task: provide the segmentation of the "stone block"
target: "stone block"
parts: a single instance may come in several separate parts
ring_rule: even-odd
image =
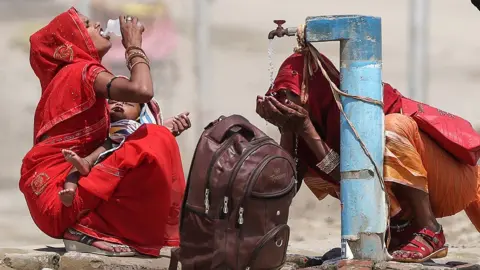
[[[373,269],[374,265],[374,261],[360,260],[340,260],[337,265],[337,269],[344,270],[369,270]]]
[[[97,255],[74,252],[68,252],[61,257],[59,270],[68,270],[72,269],[79,270],[135,270],[139,269],[146,270],[168,270],[169,262],[169,257],[151,258],[129,257],[109,257]]]
[[[461,264],[463,265],[459,265],[455,266],[456,269],[463,270],[480,270],[480,265],[476,264]]]
[[[297,254],[287,254],[286,262],[290,264],[294,264],[298,266],[296,267],[303,268],[305,267],[308,260],[308,257],[303,255]]]
[[[405,270],[422,269],[426,269],[424,268],[426,267],[421,264],[409,263],[389,262],[379,262],[381,263],[376,263],[373,269],[378,270],[386,270],[384,269],[393,270]]]
[[[8,253],[4,254],[3,263],[6,266],[18,270],[41,270],[45,268],[50,268],[55,270],[59,268],[60,255],[56,253],[52,252],[37,252],[33,252],[23,253]]]
[[[301,268],[299,266],[294,263],[287,263],[279,270],[296,270]]]
[[[0,270],[11,270],[13,269],[4,265],[0,262]]]
[[[22,249],[12,248],[0,248],[0,263],[5,258],[5,254],[24,254],[32,252],[33,250]]]

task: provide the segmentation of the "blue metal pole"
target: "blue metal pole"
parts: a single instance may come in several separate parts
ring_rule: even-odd
[[[382,188],[374,166],[361,147],[345,118],[341,116],[340,134],[341,138],[340,157],[341,183],[342,256],[347,259],[350,252],[354,259],[364,259],[378,261],[386,260],[389,256],[386,250],[384,240],[387,223],[387,207],[384,190]],[[383,101],[382,72],[382,58],[381,19],[376,17],[353,15],[309,17],[306,21],[306,42],[340,41],[340,89],[350,94]],[[384,132],[384,114],[380,106],[342,96],[342,103],[346,113],[368,150],[381,174],[383,174]]]

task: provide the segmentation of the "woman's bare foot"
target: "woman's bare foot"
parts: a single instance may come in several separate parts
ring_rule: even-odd
[[[72,205],[75,194],[76,191],[72,189],[64,189],[59,192],[59,196],[61,201],[66,207],[70,207]]]
[[[62,153],[67,161],[73,165],[78,171],[81,175],[88,175],[91,169],[91,165],[90,164],[86,159],[79,157],[76,153],[72,151],[67,149],[62,149]]]

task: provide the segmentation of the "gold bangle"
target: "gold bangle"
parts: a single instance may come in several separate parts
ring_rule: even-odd
[[[134,62],[135,57],[134,57],[131,59],[130,60],[127,64],[127,67],[130,71],[131,69],[134,63],[135,64],[137,62],[142,61],[146,62],[149,65],[150,64],[148,60],[149,59],[143,58],[145,57],[138,56],[140,59],[138,61]]]
[[[130,47],[126,49],[125,54],[125,59],[127,59],[129,54],[130,54],[131,51],[134,51],[131,53],[141,53],[145,55],[146,55],[145,51],[143,49],[136,47]]]
[[[150,65],[149,61],[142,57],[138,57],[141,59],[135,60],[135,58],[133,58],[127,63],[127,67],[130,71],[134,65],[139,62],[144,62],[148,65]]]
[[[132,70],[134,66],[135,66],[140,63],[142,63],[146,64],[149,69],[150,69],[150,65],[145,61],[140,61],[142,60],[138,61],[133,64],[129,67],[129,70]]]
[[[140,51],[134,51],[130,53],[126,53],[125,56],[126,61],[128,61],[128,59],[134,55],[141,55],[146,57],[146,54],[144,52]]]
[[[127,48],[125,52],[126,54],[130,51],[133,50],[137,50],[142,52],[145,53],[143,49],[139,47],[135,46],[131,46]]]
[[[137,57],[141,57],[142,58],[146,61],[149,62],[148,57],[144,54],[140,52],[135,52],[133,53],[128,55],[128,58],[126,60],[127,66],[131,62],[133,58]]]

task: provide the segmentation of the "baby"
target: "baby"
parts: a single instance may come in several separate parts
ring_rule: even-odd
[[[143,106],[149,106],[146,104],[141,104],[129,102],[120,102],[109,99],[109,108],[111,124],[109,136],[104,144],[87,156],[83,158],[79,156],[71,150],[63,149],[62,152],[66,160],[71,163],[74,167],[68,176],[64,185],[64,189],[59,192],[60,199],[65,206],[71,206],[76,192],[78,180],[78,174],[87,176],[91,169],[100,156],[104,157],[103,153],[107,154],[113,151],[123,143],[124,139],[131,134],[141,126],[140,119]],[[164,124],[167,128],[171,129],[174,135],[178,135],[183,131],[190,127],[190,121],[188,118],[189,112],[178,115],[173,119],[169,119]],[[174,125],[178,130],[172,130]]]

